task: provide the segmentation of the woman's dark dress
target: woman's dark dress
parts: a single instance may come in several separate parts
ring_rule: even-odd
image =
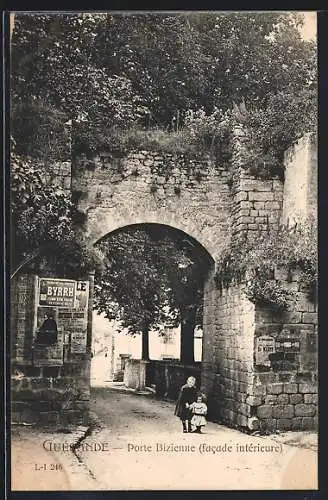
[[[184,421],[187,420],[191,420],[192,416],[192,412],[186,407],[186,403],[191,404],[197,400],[197,389],[194,387],[190,387],[186,384],[181,387],[174,414]]]

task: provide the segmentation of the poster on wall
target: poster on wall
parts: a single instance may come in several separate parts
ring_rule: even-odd
[[[39,278],[39,305],[44,306],[60,307],[71,308],[75,308],[76,292],[76,282],[72,280],[59,279],[55,278]]]
[[[77,281],[76,284],[75,308],[87,312],[88,303],[89,289],[89,282],[87,281]]]
[[[285,274],[284,266],[269,273],[267,269],[306,255],[315,275],[314,238],[297,222],[311,214],[316,220],[317,188],[317,79],[316,12],[293,11],[91,11],[8,12],[8,51],[10,91],[10,163],[3,172],[10,182],[8,213],[12,214],[13,286],[21,273],[36,273],[31,295],[29,282],[21,283],[9,331],[18,361],[6,354],[12,377],[14,425],[10,441],[11,489],[35,498],[60,490],[64,498],[97,491],[155,491],[195,491],[256,490],[315,490],[318,486],[317,461],[317,306],[305,296],[296,269]],[[40,347],[38,364],[25,365],[32,339],[48,321],[50,313],[58,328],[58,343]],[[177,348],[168,340],[177,321]],[[283,337],[281,329],[286,322],[293,338]],[[294,226],[291,241],[282,226]],[[202,333],[193,334],[196,322],[202,323]],[[99,322],[92,321],[93,308]]]
[[[87,333],[85,332],[80,332],[76,333],[72,333],[71,336],[71,340],[70,349],[71,353],[76,353],[74,354],[80,353],[84,353],[86,352],[87,338]]]
[[[33,349],[33,365],[37,367],[46,366],[61,366],[63,363],[63,338],[64,334],[61,328],[58,328],[57,342],[53,345],[48,345],[50,346],[39,344],[34,344]]]
[[[261,336],[256,338],[255,345],[255,364],[258,365],[270,367],[271,366],[270,355],[275,353],[276,350],[275,345],[275,338],[271,336]]]

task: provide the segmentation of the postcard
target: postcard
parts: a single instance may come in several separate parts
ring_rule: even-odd
[[[171,12],[150,11],[64,12],[10,12],[10,237],[11,483],[12,491],[261,490],[318,490],[317,236],[317,64],[316,12],[251,11]]]

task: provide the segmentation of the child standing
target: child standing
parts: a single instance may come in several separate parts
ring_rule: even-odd
[[[191,432],[191,421],[192,417],[191,404],[195,402],[197,398],[197,390],[195,386],[196,382],[195,377],[191,376],[187,378],[187,383],[181,387],[178,399],[175,410],[175,415],[179,417],[182,422],[183,432]]]
[[[200,433],[202,433],[201,428],[205,426],[207,422],[205,416],[206,418],[207,412],[207,406],[205,402],[205,395],[201,394],[200,393],[197,397],[197,401],[191,404],[189,407],[191,410],[193,415],[191,420],[191,424],[197,428],[191,432]]]

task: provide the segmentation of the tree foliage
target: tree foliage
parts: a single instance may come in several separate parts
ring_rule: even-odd
[[[217,266],[217,282],[222,287],[227,286],[232,283],[244,283],[246,294],[251,301],[269,304],[283,309],[289,307],[293,301],[294,293],[284,281],[275,279],[274,270],[278,268],[284,269],[288,273],[298,270],[300,274],[300,281],[303,287],[308,293],[310,299],[315,300],[317,280],[317,224],[313,221],[308,221],[290,228],[282,226],[278,230],[271,230],[265,235],[260,236],[255,242],[251,241],[240,242],[227,250],[221,257]]]
[[[105,267],[104,272],[96,275],[95,288],[95,309],[104,313],[108,319],[120,318],[123,327],[133,334],[152,329],[160,330],[165,326],[173,326],[179,324],[184,309],[192,306],[201,312],[202,290],[207,267],[204,258],[200,252],[186,240],[174,239],[161,227],[155,228],[126,230],[114,234],[99,244],[101,249],[105,256]]]
[[[315,128],[316,102],[316,57],[315,42],[301,39],[299,28],[303,21],[300,13],[255,12],[195,13],[171,14],[139,13],[16,15],[16,23],[12,43],[12,91],[14,107],[17,103],[41,100],[67,114],[71,120],[88,120],[90,130],[83,142],[89,142],[95,134],[101,136],[111,135],[114,130],[136,126],[150,128],[155,127],[175,131],[189,123],[191,114],[203,109],[204,115],[201,123],[198,116],[198,132],[203,128],[205,136],[216,136],[219,116],[225,117],[235,103],[245,102],[248,113],[248,122],[253,136],[255,153],[279,156],[287,146],[305,132]],[[20,128],[15,126],[15,134],[19,134]]]
[[[44,164],[28,157],[22,157],[11,151],[11,239],[12,252],[11,256],[12,272],[24,262],[28,263],[30,257],[40,259],[48,257],[48,266],[50,257],[56,267],[71,274],[72,272],[83,273],[95,267],[101,268],[101,257],[97,251],[91,250],[80,240],[76,236],[72,221],[72,213],[74,209],[69,192],[60,187],[47,183],[47,170]]]

